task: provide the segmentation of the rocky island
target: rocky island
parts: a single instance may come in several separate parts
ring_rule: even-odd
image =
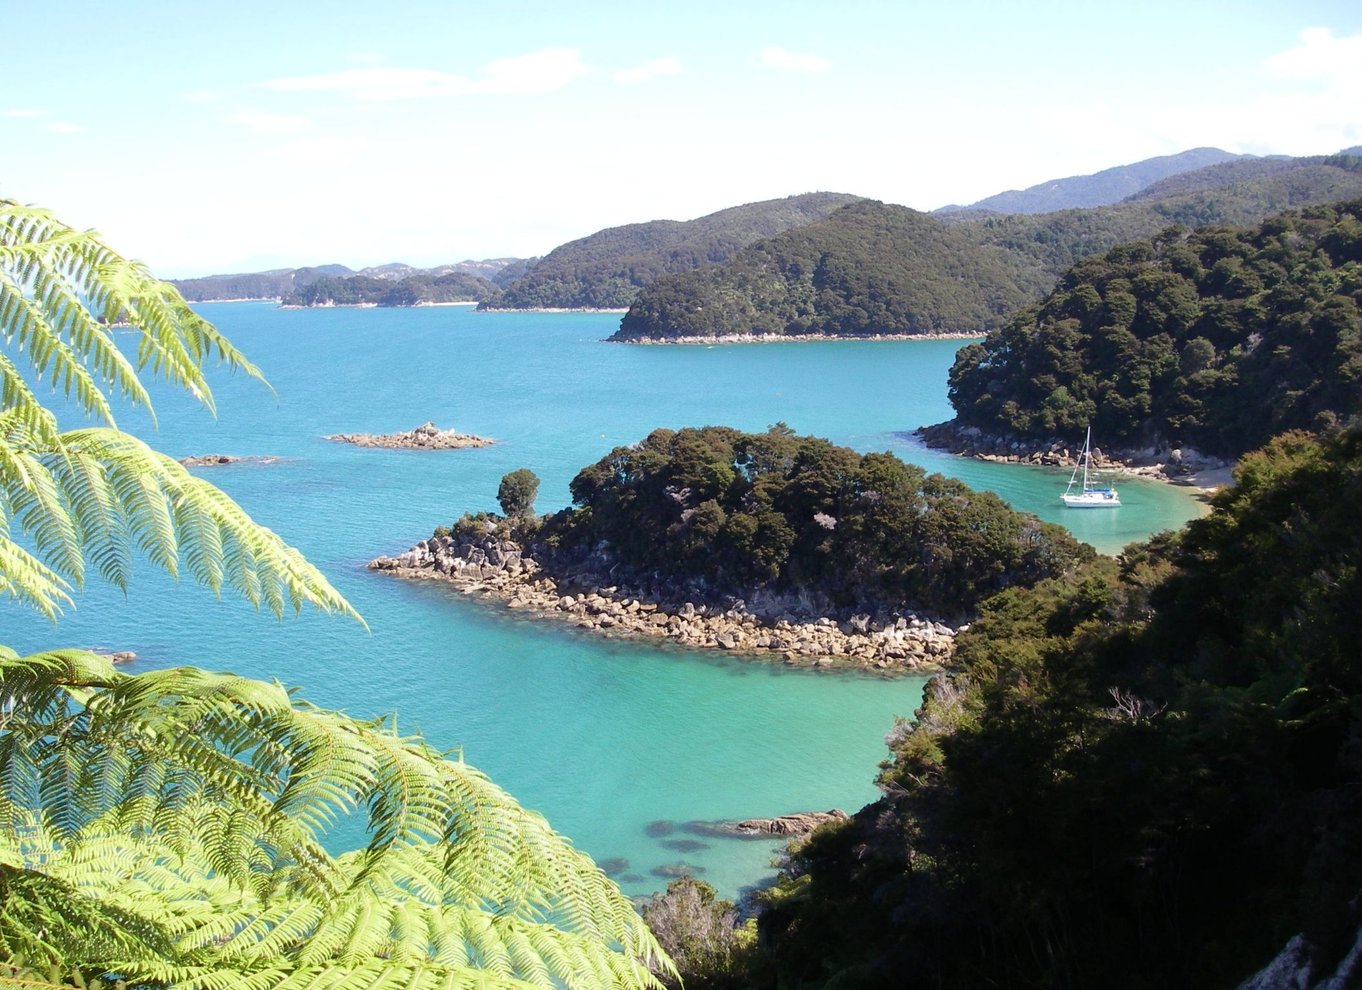
[[[179,459],[179,463],[187,467],[201,467],[220,466],[240,463],[269,464],[277,463],[281,458],[274,456],[262,455],[244,456],[213,453],[215,454],[196,455]]]
[[[1001,500],[883,454],[860,454],[816,437],[799,437],[780,423],[763,434],[745,434],[725,427],[656,431],[638,445],[617,448],[572,480],[573,507],[538,518],[531,510],[539,481],[525,468],[505,476],[497,497],[506,515],[467,515],[396,557],[379,557],[369,568],[403,577],[446,581],[465,593],[609,635],[661,638],[685,647],[715,649],[823,667],[854,666],[897,672],[942,665],[950,658],[954,636],[986,595],[1013,585],[1030,586],[1093,554],[1060,528],[1012,511]]]
[[[366,447],[377,447],[403,449],[457,449],[490,446],[495,442],[488,438],[439,428],[432,422],[428,422],[409,431],[383,435],[371,434],[344,434],[328,435],[324,439]]]

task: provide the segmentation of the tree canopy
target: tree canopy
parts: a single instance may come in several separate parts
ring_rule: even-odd
[[[959,422],[995,435],[1043,439],[1080,436],[1089,422],[1104,444],[1126,448],[1174,442],[1228,457],[1260,445],[1283,430],[1320,427],[1362,413],[1362,200],[1280,214],[1254,227],[1169,228],[1149,241],[1128,244],[1073,266],[1043,302],[1022,312],[1011,323],[961,351],[949,376],[949,394]]]
[[[987,594],[1015,584],[1028,584],[1056,574],[1093,552],[1059,527],[1014,511],[994,495],[913,466],[888,453],[861,454],[821,438],[798,435],[779,424],[758,435],[723,427],[655,431],[637,445],[618,448],[577,474],[570,486],[575,506],[547,518],[535,538],[553,553],[582,557],[604,546],[613,561],[639,574],[654,574],[677,588],[693,583],[715,594],[749,595],[756,589],[808,594],[839,607],[916,606],[949,616],[966,615]]]
[[[984,603],[981,618],[958,637],[954,669],[931,684],[924,707],[889,736],[894,756],[879,780],[885,795],[842,826],[823,830],[800,852],[762,919],[763,943],[785,986],[895,985],[932,988],[1234,986],[1270,960],[1291,936],[1303,932],[1321,972],[1328,972],[1357,938],[1356,892],[1362,888],[1362,748],[1362,621],[1357,610],[1362,532],[1353,509],[1362,495],[1362,434],[1355,429],[1321,437],[1288,433],[1240,461],[1234,486],[1215,497],[1213,512],[1175,536],[1167,534],[1029,589],[1010,589]]]
[[[304,704],[280,686],[188,667],[129,676],[86,650],[55,650],[24,657],[0,644],[0,962],[7,985],[358,988],[399,982],[404,987],[652,986],[671,966],[623,894],[586,856],[472,768],[381,722],[364,722]],[[358,618],[348,603],[296,550],[256,523],[223,493],[116,427],[112,396],[151,410],[143,377],[162,377],[214,407],[205,369],[214,360],[258,378],[260,374],[215,328],[192,311],[175,289],[111,250],[96,234],[74,230],[42,210],[0,200],[0,593],[55,618],[90,571],[125,587],[137,556],[218,589],[227,585],[277,615],[309,605]],[[48,385],[99,426],[66,431],[34,394],[35,382]],[[336,855],[324,843],[337,820],[355,817],[367,824],[365,847]]]

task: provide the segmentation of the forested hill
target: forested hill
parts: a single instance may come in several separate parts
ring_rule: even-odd
[[[488,279],[458,271],[440,275],[412,274],[399,280],[358,275],[341,278],[323,278],[282,297],[282,305],[309,307],[341,305],[373,305],[383,307],[395,307],[456,302],[481,302],[498,298],[501,290]]]
[[[807,335],[931,334],[992,327],[1033,298],[1043,277],[1040,267],[1016,252],[988,244],[963,226],[943,224],[929,215],[900,206],[865,200],[843,208],[826,219],[747,247],[728,263],[661,279],[643,291],[624,318],[614,339],[723,336],[737,333]]]
[[[496,307],[515,309],[552,308],[625,308],[631,304],[639,288],[665,274],[682,272],[726,260],[748,244],[812,222],[857,199],[847,194],[819,192],[737,206],[690,221],[661,220],[610,228],[560,246],[541,259],[525,275],[508,285]]]
[[[175,280],[171,282],[189,302],[248,299],[275,299],[305,287],[322,278],[342,278],[355,274],[347,267],[336,263],[321,266],[292,269],[279,269],[261,272],[215,275],[196,278]]]
[[[708,337],[748,334],[861,336],[883,334],[982,333],[1002,326],[1018,306],[1039,300],[1075,261],[1123,243],[1150,237],[1173,224],[1250,223],[1287,208],[1362,196],[1362,158],[1337,156],[1326,159],[1295,159],[1246,180],[1231,171],[1186,192],[1093,209],[1034,215],[994,215],[972,220],[933,216],[870,201],[844,208],[821,221],[749,246],[725,264],[662,278],[641,292],[612,340]]]
[[[1362,413],[1362,200],[1283,213],[1252,227],[1208,227],[1192,233],[1172,229],[1149,241],[1125,245],[1075,265],[1043,302],[960,352],[949,376],[949,391],[959,424],[995,436],[1040,440],[1081,436],[1088,423],[1107,449],[1185,444],[1222,457],[1241,453],[1290,428],[1316,428]]]
[[[1076,208],[1086,208],[1113,204],[1129,197],[1165,178],[1199,170],[1209,166],[1238,159],[1242,157],[1214,148],[1196,148],[1177,154],[1152,158],[1131,164],[1113,167],[1088,175],[1049,180],[1022,190],[1012,190],[991,196],[965,207],[946,207],[942,212],[987,210],[1002,213],[1025,214],[1044,213]]]
[[[499,287],[523,273],[533,260],[507,258],[469,260],[423,269],[399,263],[368,267],[357,272],[343,265],[336,264],[292,269],[278,269],[262,272],[216,275],[171,281],[189,302],[243,299],[279,299],[294,295],[293,304],[316,282],[324,279],[338,281],[354,278],[362,278],[386,283],[389,287],[412,278],[432,281],[454,275],[466,275],[494,283]],[[362,290],[356,286],[332,294],[343,295],[360,295]],[[461,297],[480,300],[491,293],[481,290],[476,294]]]
[[[957,639],[954,669],[931,685],[919,716],[890,735],[894,758],[880,778],[884,796],[844,826],[821,829],[799,853],[761,915],[761,955],[746,985],[971,990],[978,987],[1233,988],[1266,964],[1298,932],[1298,955],[1315,975],[1254,986],[1357,986],[1340,962],[1358,940],[1358,891],[1362,889],[1362,667],[1359,663],[1362,439],[1355,430],[1317,439],[1288,434],[1240,463],[1236,486],[1217,495],[1211,515],[1113,558],[1101,558],[1029,591],[1010,590],[985,603],[982,617]]]

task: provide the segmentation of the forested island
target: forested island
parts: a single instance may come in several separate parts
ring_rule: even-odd
[[[280,305],[305,307],[348,305],[368,305],[382,307],[395,307],[463,302],[485,302],[499,299],[501,289],[488,279],[462,272],[453,272],[442,275],[412,275],[399,281],[360,275],[322,278],[282,296]]]
[[[1036,445],[1081,436],[1089,423],[1107,449],[1187,447],[1231,458],[1289,429],[1321,429],[1362,413],[1362,199],[1281,214],[1253,227],[1169,228],[1152,239],[1123,246],[1073,266],[1041,304],[1026,309],[983,341],[962,348],[949,376],[949,396],[957,417],[947,430],[926,430],[930,441],[963,449],[1018,441]]]
[[[882,634],[866,659],[922,660],[924,651],[905,647],[900,656],[883,644],[896,630],[922,629],[919,611],[932,620],[967,621],[988,594],[1054,577],[1094,553],[1059,527],[1012,510],[996,496],[910,465],[887,453],[862,454],[778,425],[758,435],[721,427],[655,431],[637,445],[617,448],[572,479],[572,507],[540,518],[529,512],[538,482],[528,470],[506,476],[500,494],[505,516],[465,516],[398,558],[381,558],[370,566],[413,576],[442,575],[482,591],[495,578],[500,598],[575,619],[588,612],[586,598],[609,598],[623,607],[599,604],[590,614],[608,614],[606,629],[647,624],[686,642],[684,625],[666,620],[719,610],[738,628],[699,630],[723,649],[770,651],[822,658],[816,634],[794,626],[837,627],[844,636]],[[856,648],[832,652],[856,660]]]

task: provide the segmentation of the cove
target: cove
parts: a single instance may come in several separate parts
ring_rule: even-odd
[[[298,685],[304,698],[364,717],[396,712],[399,731],[420,731],[438,747],[462,755],[616,873],[629,894],[664,887],[666,867],[687,864],[729,896],[769,875],[776,842],[717,838],[687,830],[687,822],[857,807],[876,796],[873,778],[895,715],[910,716],[920,702],[922,680],[819,673],[596,637],[472,604],[437,584],[397,582],[363,570],[367,559],[404,549],[465,511],[494,510],[498,479],[524,466],[541,477],[540,512],[566,505],[570,477],[616,445],[632,443],[654,428],[721,424],[757,431],[777,421],[861,450],[885,450],[1001,495],[1015,506],[1064,524],[1106,553],[1157,530],[1177,527],[1203,509],[1187,492],[1153,482],[1124,481],[1119,513],[1066,513],[1057,500],[1068,474],[964,460],[926,450],[910,439],[913,428],[950,417],[945,378],[960,341],[897,341],[646,347],[601,343],[617,325],[618,314],[477,314],[462,308],[285,310],[264,303],[199,306],[262,369],[278,394],[239,376],[213,378],[220,419],[166,388],[154,391],[160,428],[129,412],[119,422],[175,457],[214,453],[278,457],[278,461],[197,469],[319,565],[367,620],[371,632],[344,620],[307,615],[278,624],[238,602],[144,569],[127,596],[93,582],[55,627],[38,616],[7,608],[0,640],[24,652],[61,645],[135,650],[134,671],[190,663]],[[373,450],[328,442],[326,434],[406,431],[426,421],[496,439],[494,447],[446,451]]]

